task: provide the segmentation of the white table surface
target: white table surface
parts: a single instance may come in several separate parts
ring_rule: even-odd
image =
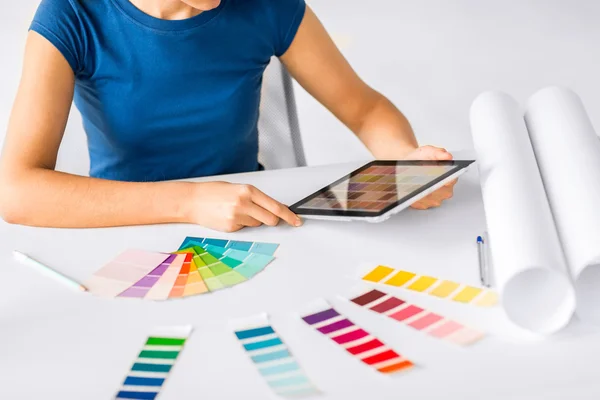
[[[492,335],[473,347],[463,349],[429,338],[396,322],[339,300],[336,295],[360,282],[351,278],[359,265],[369,261],[475,284],[479,283],[475,237],[484,230],[484,213],[475,169],[470,170],[457,184],[455,198],[441,208],[428,211],[408,210],[381,224],[309,221],[301,228],[286,227],[249,229],[233,234],[216,233],[193,225],[171,225],[88,230],[37,229],[0,224],[0,399],[109,399],[116,392],[149,331],[156,325],[191,324],[196,327],[161,393],[160,399],[268,399],[271,394],[227,325],[229,319],[268,311],[274,326],[312,380],[324,391],[323,399],[587,399],[600,399],[597,364],[600,353],[600,336],[597,331],[574,321],[565,332],[546,340],[527,340],[508,324],[500,309],[482,310],[396,289],[391,291],[404,298],[491,331]],[[152,302],[129,299],[108,300],[75,292],[11,260],[11,251],[16,248],[83,282],[121,251],[132,248],[162,251],[175,250],[186,235],[281,243],[276,261],[250,282],[216,293],[167,302]],[[309,302],[322,297],[330,299],[336,308],[420,366],[408,373],[391,377],[378,375],[299,319],[296,311]],[[289,205],[361,164],[349,164],[226,176],[229,181],[252,184]]]

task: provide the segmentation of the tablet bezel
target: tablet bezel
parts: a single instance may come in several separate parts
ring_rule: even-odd
[[[475,160],[457,160],[441,161],[419,160],[375,160],[368,163],[346,175],[290,206],[290,210],[298,215],[315,216],[348,217],[378,217],[385,214],[414,197],[425,191],[472,164]],[[336,209],[325,210],[302,208],[302,204],[307,202],[342,182],[373,166],[450,166],[454,166],[454,168],[411,193],[407,195],[379,211],[335,210]]]

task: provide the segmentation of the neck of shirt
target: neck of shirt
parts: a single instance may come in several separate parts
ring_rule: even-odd
[[[195,15],[191,14],[190,18],[185,18],[184,14],[178,13],[170,14],[169,18],[175,18],[184,17],[184,19],[167,19],[159,18],[148,13],[139,8],[130,0],[111,0],[117,8],[131,19],[140,24],[152,29],[162,31],[181,31],[196,28],[207,23],[217,16],[225,7],[227,0],[222,0],[219,6],[214,9],[200,12]],[[157,14],[161,11],[148,9],[149,13]]]

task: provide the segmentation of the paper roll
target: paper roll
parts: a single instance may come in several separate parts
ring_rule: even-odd
[[[519,326],[540,334],[549,334],[557,331],[568,323],[575,308],[575,294],[569,278],[565,260],[522,113],[514,99],[504,93],[488,92],[478,96],[471,109],[471,126],[477,158],[495,276],[504,309],[510,319]]]
[[[581,319],[600,324],[600,141],[594,130],[580,98],[570,90],[556,87],[542,89],[530,99],[525,118],[537,160],[571,275],[575,283],[577,306],[576,312]]]

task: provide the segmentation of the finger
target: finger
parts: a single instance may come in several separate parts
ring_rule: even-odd
[[[421,201],[418,202],[413,204],[411,207],[418,210],[426,210],[431,207],[425,202]]]
[[[418,207],[421,207],[421,209],[426,209],[430,208],[439,207],[441,204],[443,200],[437,196],[433,195],[429,195],[416,203]]]
[[[438,160],[452,160],[453,158],[452,154],[448,152],[444,149],[438,149],[437,153],[436,151],[435,154],[435,159]]]
[[[425,210],[426,208],[426,206],[419,202],[412,204],[410,207],[417,210]]]
[[[279,222],[280,218],[274,214],[255,203],[250,203],[245,207],[244,211],[247,216],[258,221],[263,224],[270,226],[276,226]]]
[[[238,223],[244,226],[251,227],[258,227],[262,225],[262,222],[246,214],[243,214],[238,217],[237,223]]]
[[[245,226],[234,223],[231,224],[222,229],[224,232],[229,233],[235,232],[241,230]]]
[[[295,214],[289,210],[289,208],[277,201],[266,195],[266,194],[255,188],[252,192],[252,201],[256,204],[269,212],[293,226],[298,226],[302,225],[301,219]]]
[[[454,180],[453,180],[445,184],[444,187],[453,188],[456,184],[459,181],[456,179]]]
[[[453,191],[451,187],[442,187],[428,196],[430,200],[433,199],[441,200],[445,200],[451,198],[453,195]]]

